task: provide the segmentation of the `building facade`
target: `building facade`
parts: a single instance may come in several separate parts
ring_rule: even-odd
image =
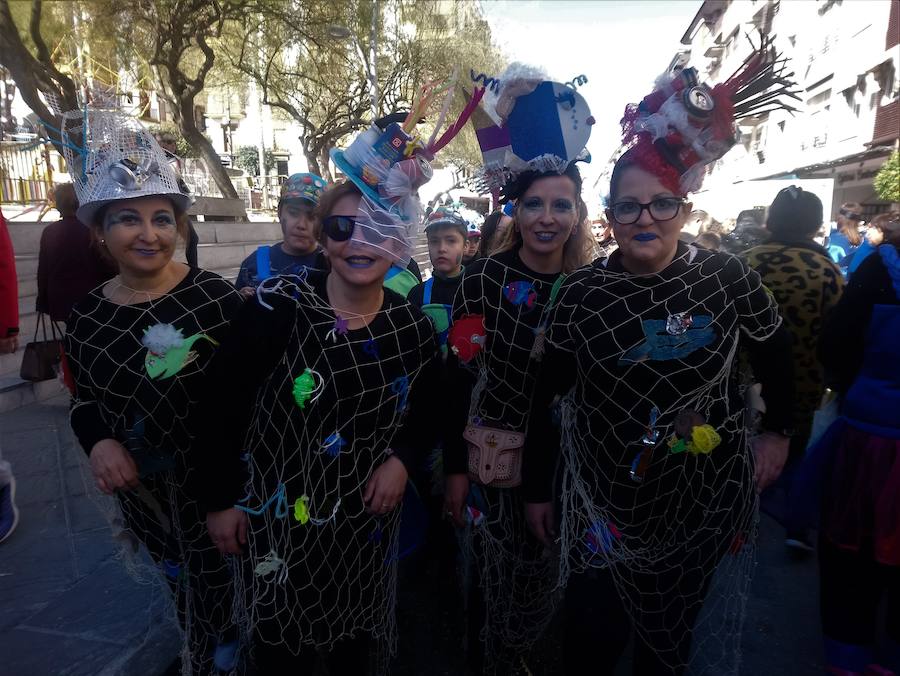
[[[723,81],[739,68],[752,49],[751,40],[759,32],[774,36],[777,49],[790,60],[800,98],[795,114],[780,110],[751,119],[741,125],[738,146],[711,167],[704,186],[706,190],[721,190],[738,182],[765,179],[833,179],[833,212],[845,201],[858,201],[869,218],[889,207],[874,194],[873,178],[900,139],[900,4],[895,0],[817,0],[813,2],[788,0],[705,0],[682,37],[683,49],[673,58],[671,66],[687,64],[698,69],[702,79],[713,85]]]

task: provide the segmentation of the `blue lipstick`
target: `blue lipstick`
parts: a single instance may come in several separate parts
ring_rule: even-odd
[[[633,239],[643,242],[651,241],[658,238],[654,233],[646,232],[635,235]]]

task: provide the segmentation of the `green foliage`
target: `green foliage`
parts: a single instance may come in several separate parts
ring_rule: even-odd
[[[247,171],[249,176],[259,176],[259,151],[258,146],[252,145],[239,146],[235,154],[234,161],[237,166]],[[266,173],[269,174],[276,164],[274,154],[271,150],[266,150],[265,155]]]
[[[173,122],[166,121],[158,124],[149,126],[149,130],[156,136],[162,134],[170,135],[176,139],[177,155],[182,158],[194,158],[199,156],[196,152],[184,138],[178,125]]]
[[[876,193],[880,199],[891,202],[900,203],[900,152],[894,151],[878,172],[874,180],[874,185]]]

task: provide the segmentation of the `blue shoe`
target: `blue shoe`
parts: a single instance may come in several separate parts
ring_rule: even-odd
[[[0,544],[9,537],[15,529],[17,525],[19,517],[19,513],[15,503],[15,498],[16,486],[14,477],[10,477],[10,483],[4,486],[0,487]]]

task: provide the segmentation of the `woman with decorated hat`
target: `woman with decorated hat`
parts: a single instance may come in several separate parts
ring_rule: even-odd
[[[751,269],[738,258],[681,243],[678,236],[692,209],[687,194],[698,188],[706,164],[722,156],[734,142],[736,118],[778,104],[775,95],[789,88],[780,62],[767,42],[748,59],[740,73],[712,90],[698,83],[692,68],[666,78],[640,105],[627,108],[624,122],[626,149],[612,171],[607,212],[619,249],[567,277],[552,312],[523,465],[529,526],[540,540],[561,544],[560,583],[568,583],[564,605],[564,661],[566,674],[611,674],[635,630],[633,674],[682,674],[689,664],[713,673],[732,673],[736,659],[757,519],[757,493],[777,477],[787,455],[792,413],[790,343],[774,300]],[[745,433],[744,404],[734,372],[738,343],[748,348],[766,405],[760,434],[749,443]],[[554,515],[553,494],[557,495],[558,521]]]
[[[592,121],[586,103],[573,87],[548,81],[532,70],[513,66],[501,80],[493,104],[473,118],[485,160],[485,188],[503,187],[506,200],[517,200],[512,223],[505,232],[497,253],[468,265],[454,302],[450,344],[454,357],[447,362],[456,393],[444,445],[445,513],[461,530],[464,553],[472,578],[468,592],[469,662],[475,673],[509,674],[523,668],[529,650],[551,619],[556,595],[552,559],[525,528],[520,484],[522,440],[528,435],[528,413],[546,318],[564,275],[591,260],[591,241],[581,189],[581,176],[575,164],[588,140]],[[560,112],[573,126],[561,127]],[[532,143],[534,138],[545,138],[545,144]]]
[[[190,490],[198,475],[190,468],[194,437],[194,412],[207,366],[242,301],[233,287],[219,276],[172,260],[177,241],[185,236],[190,198],[178,190],[177,178],[156,141],[138,121],[118,111],[88,108],[63,115],[63,141],[70,172],[79,198],[78,219],[92,229],[102,250],[118,267],[118,276],[97,288],[75,306],[67,323],[66,356],[74,381],[70,424],[86,453],[98,489],[116,497],[114,521],[123,531],[123,538],[136,548],[142,543],[175,594],[178,616],[186,635],[179,673],[205,674],[230,671],[236,664],[237,632],[232,623],[232,580],[229,566],[206,534],[203,515]]]
[[[329,272],[273,278],[263,283],[235,320],[233,332],[214,362],[205,417],[209,422],[202,460],[209,531],[223,552],[239,554],[239,581],[244,603],[243,622],[260,673],[312,673],[320,652],[332,674],[363,674],[376,647],[382,658],[394,648],[397,561],[403,554],[398,545],[399,508],[409,473],[433,445],[432,413],[439,408],[429,396],[441,376],[442,363],[431,321],[401,295],[383,285],[390,267],[408,264],[421,214],[415,190],[430,177],[431,144],[422,146],[412,138],[411,127],[394,122],[382,129],[376,126],[359,135],[346,150],[332,149],[331,158],[348,180],[330,187],[321,198],[316,213]]]
[[[258,285],[268,278],[282,274],[303,274],[306,269],[325,270],[326,261],[320,247],[313,212],[326,185],[326,181],[320,177],[310,173],[298,173],[290,176],[283,185],[277,209],[279,221],[284,239],[276,244],[261,246],[242,262],[235,286],[245,298],[252,298]]]

